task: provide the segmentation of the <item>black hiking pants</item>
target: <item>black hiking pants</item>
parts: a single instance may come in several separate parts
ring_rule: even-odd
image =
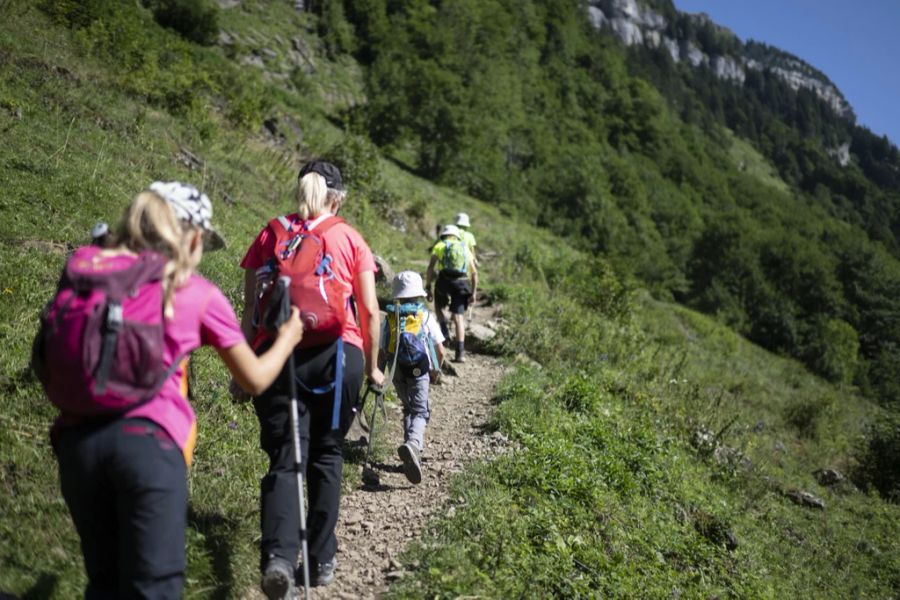
[[[185,568],[185,535],[187,508],[186,466],[181,450],[159,426],[145,419],[120,419],[101,425],[81,426],[63,429],[55,441],[62,492],[80,538],[88,582],[85,592],[85,599],[181,599]]]
[[[308,496],[307,534],[311,573],[315,573],[315,564],[330,561],[337,551],[337,541],[334,531],[338,518],[343,465],[342,442],[352,420],[352,409],[358,398],[364,372],[364,360],[361,348],[344,344],[344,367],[338,428],[333,430],[334,392],[315,395],[298,390],[299,424],[305,488]],[[300,549],[300,528],[297,483],[294,461],[290,411],[290,390],[285,371],[264,394],[253,401],[260,424],[260,446],[269,456],[269,470],[261,481],[261,569],[265,569],[270,556],[278,556],[296,565]],[[337,347],[333,346],[299,349],[295,353],[297,376],[311,389],[334,381]]]

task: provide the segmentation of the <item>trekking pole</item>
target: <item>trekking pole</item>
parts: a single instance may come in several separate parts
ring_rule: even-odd
[[[288,359],[288,374],[289,382],[292,442],[294,447],[294,467],[297,479],[298,499],[304,590],[305,599],[309,600],[310,588],[309,563],[304,490],[302,464],[302,455],[299,426],[299,414],[294,355],[292,351]],[[290,318],[291,310],[291,304],[288,289],[291,281],[289,277],[283,276],[278,279],[277,287],[273,294],[273,299],[278,299],[278,325]]]
[[[369,464],[373,443],[375,431],[375,421],[379,404],[381,404],[383,411],[383,396],[385,388],[369,384],[367,392],[371,391],[375,394],[369,426],[367,447],[363,465],[362,480],[365,485],[370,486],[377,486],[381,483],[379,476]]]
[[[372,412],[372,417],[369,423],[368,441],[362,475],[363,483],[367,485],[376,486],[380,483],[380,479],[378,475],[369,465],[369,461],[373,444],[375,429],[375,418],[380,404],[383,416],[386,421],[386,411],[384,407],[384,396],[392,382],[394,373],[396,368],[399,351],[400,334],[399,329],[400,307],[397,303],[395,306],[395,320],[397,327],[396,341],[393,362],[390,371],[385,376],[385,382],[383,386],[376,386],[370,383],[367,392],[372,391],[375,395]]]

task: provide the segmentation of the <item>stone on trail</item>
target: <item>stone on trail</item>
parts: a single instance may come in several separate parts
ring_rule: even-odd
[[[489,349],[489,343],[496,335],[496,331],[484,325],[477,323],[471,323],[466,330],[466,345],[467,349],[479,352],[486,353]]]

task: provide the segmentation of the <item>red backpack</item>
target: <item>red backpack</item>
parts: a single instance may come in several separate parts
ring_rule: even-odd
[[[288,276],[292,280],[289,289],[291,303],[299,308],[301,319],[304,325],[304,335],[298,347],[307,348],[334,342],[342,336],[348,316],[350,292],[344,284],[335,278],[332,268],[333,257],[327,251],[324,236],[333,226],[344,223],[343,219],[333,216],[325,218],[312,231],[307,228],[309,222],[302,222],[300,231],[294,231],[294,225],[289,218],[282,216],[269,222],[268,226],[275,235],[275,255],[256,274],[271,284],[280,276]],[[275,285],[267,285],[258,298],[257,313],[259,321],[267,313],[269,300]],[[258,346],[272,334],[258,326],[254,347]]]
[[[88,417],[115,416],[152,399],[181,362],[177,359],[170,366],[163,363],[165,328],[162,281],[167,258],[152,252],[143,252],[133,260],[122,260],[122,256],[98,256],[99,247],[83,247],[76,250],[67,262],[60,279],[56,295],[45,309],[32,349],[32,366],[50,401],[66,414]]]

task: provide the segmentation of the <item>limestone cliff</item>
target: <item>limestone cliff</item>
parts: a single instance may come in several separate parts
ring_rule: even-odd
[[[838,114],[851,120],[855,118],[852,108],[837,88],[826,76],[795,56],[772,47],[751,41],[744,43],[730,30],[714,23],[704,14],[690,14],[677,11],[669,0],[657,0],[652,7],[634,0],[588,0],[588,15],[595,28],[610,31],[627,46],[641,45],[649,48],[666,50],[674,62],[685,62],[697,68],[708,68],[719,78],[741,85],[745,82],[747,69],[768,69],[782,79],[794,90],[807,89],[813,91]]]

